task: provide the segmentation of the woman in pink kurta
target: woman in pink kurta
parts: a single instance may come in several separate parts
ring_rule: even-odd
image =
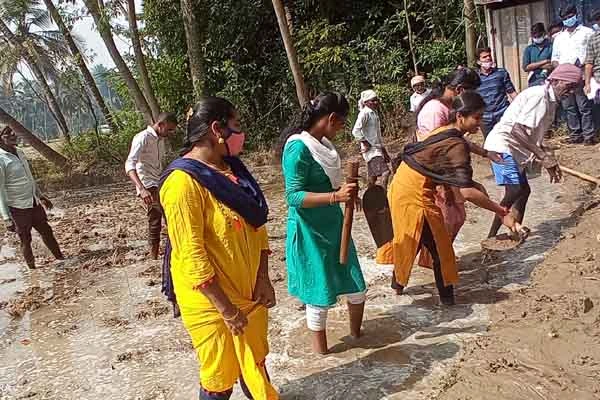
[[[417,126],[416,137],[417,141],[422,141],[435,134],[438,128],[448,125],[452,102],[455,97],[459,95],[465,90],[475,90],[480,84],[479,76],[473,71],[469,69],[458,69],[449,75],[439,87],[433,89],[431,94],[424,99],[417,111]],[[446,228],[452,240],[456,238],[466,219],[466,212],[463,198],[458,199],[450,189],[443,185],[438,185],[435,200],[437,206],[441,209]],[[420,255],[418,262],[420,266],[432,268],[433,261],[428,251],[424,250]]]

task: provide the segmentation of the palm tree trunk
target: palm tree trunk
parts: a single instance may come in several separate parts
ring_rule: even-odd
[[[66,158],[57,152],[37,137],[9,114],[0,106],[0,123],[4,124],[10,127],[15,133],[18,136],[28,143],[44,157],[49,161],[60,167],[68,166],[69,162]]]
[[[120,53],[113,38],[110,24],[104,15],[102,1],[92,0],[83,0],[93,18],[97,27],[98,31],[106,46],[109,53],[129,91],[139,112],[141,112],[148,124],[153,124],[153,119],[152,112],[144,95],[133,75]]]
[[[204,42],[204,33],[206,28],[203,21],[199,20],[198,15],[204,14],[202,10],[198,10],[197,1],[191,0],[180,0],[183,19],[186,37],[187,50],[190,72],[192,80],[195,98],[198,99],[204,94],[204,82],[205,76],[203,54],[202,46]]]
[[[473,0],[464,0],[464,14],[466,41],[465,41],[467,57],[468,65],[471,66],[475,65],[476,61],[476,44],[477,40],[476,23],[476,10],[475,5]]]
[[[281,0],[272,0],[279,26],[281,35],[283,40],[292,74],[294,79],[298,100],[301,106],[304,106],[308,101],[303,74],[297,55],[296,51],[290,32],[286,17],[286,13]]]
[[[60,132],[64,139],[68,142],[70,141],[69,129],[56,97],[53,93],[41,69],[37,63],[34,57],[25,46],[18,41],[13,33],[3,20],[0,18],[0,31],[4,36],[9,44],[17,49],[26,62],[35,77],[41,86],[47,100],[48,104],[54,115]]]
[[[69,30],[61,16],[51,0],[43,0],[52,18],[59,28],[64,37],[85,81],[86,88],[91,94],[98,105],[104,117],[112,132],[116,133],[119,129],[118,125],[111,112],[104,100],[96,83],[90,71],[80,50],[76,44]]]
[[[128,19],[131,35],[134,54],[139,71],[142,83],[142,88],[155,120],[157,120],[158,116],[160,113],[160,107],[155,96],[147,68],[138,29],[136,12],[135,7],[135,0],[127,0],[127,11]]]

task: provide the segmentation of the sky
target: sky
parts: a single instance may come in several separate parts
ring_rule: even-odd
[[[73,31],[77,36],[85,41],[86,48],[94,54],[93,65],[102,64],[108,68],[114,67],[114,63],[111,58],[100,36],[95,28],[95,25],[91,16],[88,16],[77,22],[73,28]],[[121,53],[126,54],[131,51],[129,43],[122,38],[115,36],[115,41]],[[135,0],[137,14],[141,13],[143,6],[143,0]],[[113,21],[113,24],[118,23],[126,27],[127,23],[125,18]],[[84,6],[81,0],[76,1],[76,7],[80,8]]]

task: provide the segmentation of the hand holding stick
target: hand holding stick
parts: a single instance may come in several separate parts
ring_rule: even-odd
[[[348,261],[348,252],[350,243],[354,211],[357,194],[355,194],[350,200],[346,202],[344,215],[344,219],[342,231],[339,261],[341,265],[346,265]],[[357,183],[359,178],[358,176],[359,162],[350,162],[347,167],[347,174],[346,183]]]

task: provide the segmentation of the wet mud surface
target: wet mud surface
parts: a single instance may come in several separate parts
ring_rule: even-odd
[[[397,297],[389,287],[391,268],[374,263],[375,246],[362,213],[357,213],[353,233],[369,289],[363,337],[355,341],[348,336],[347,313],[342,303],[330,311],[328,335],[332,353],[323,357],[312,355],[301,305],[287,294],[284,250],[286,213],[279,167],[268,165],[253,168],[270,202],[269,232],[272,246],[271,276],[278,295],[278,306],[271,312],[269,370],[284,399],[435,399],[509,399],[598,398],[600,365],[600,268],[597,260],[600,241],[600,219],[591,188],[570,177],[561,185],[550,186],[547,175],[531,180],[532,194],[525,223],[532,231],[527,241],[512,251],[482,253],[480,243],[489,230],[492,214],[469,206],[467,223],[457,241],[461,272],[456,307],[439,306],[431,271],[416,267],[404,296]],[[18,256],[16,237],[7,234],[0,240],[0,399],[197,399],[198,374],[195,354],[187,334],[160,293],[160,262],[146,260],[144,213],[127,183],[52,194],[57,207],[49,218],[69,260],[56,264],[36,234],[34,241],[39,268],[30,272]],[[562,148],[560,157],[598,176],[599,152]],[[475,173],[496,200],[502,195],[490,178],[489,166],[478,161]],[[233,399],[243,399],[240,389],[236,388]]]

